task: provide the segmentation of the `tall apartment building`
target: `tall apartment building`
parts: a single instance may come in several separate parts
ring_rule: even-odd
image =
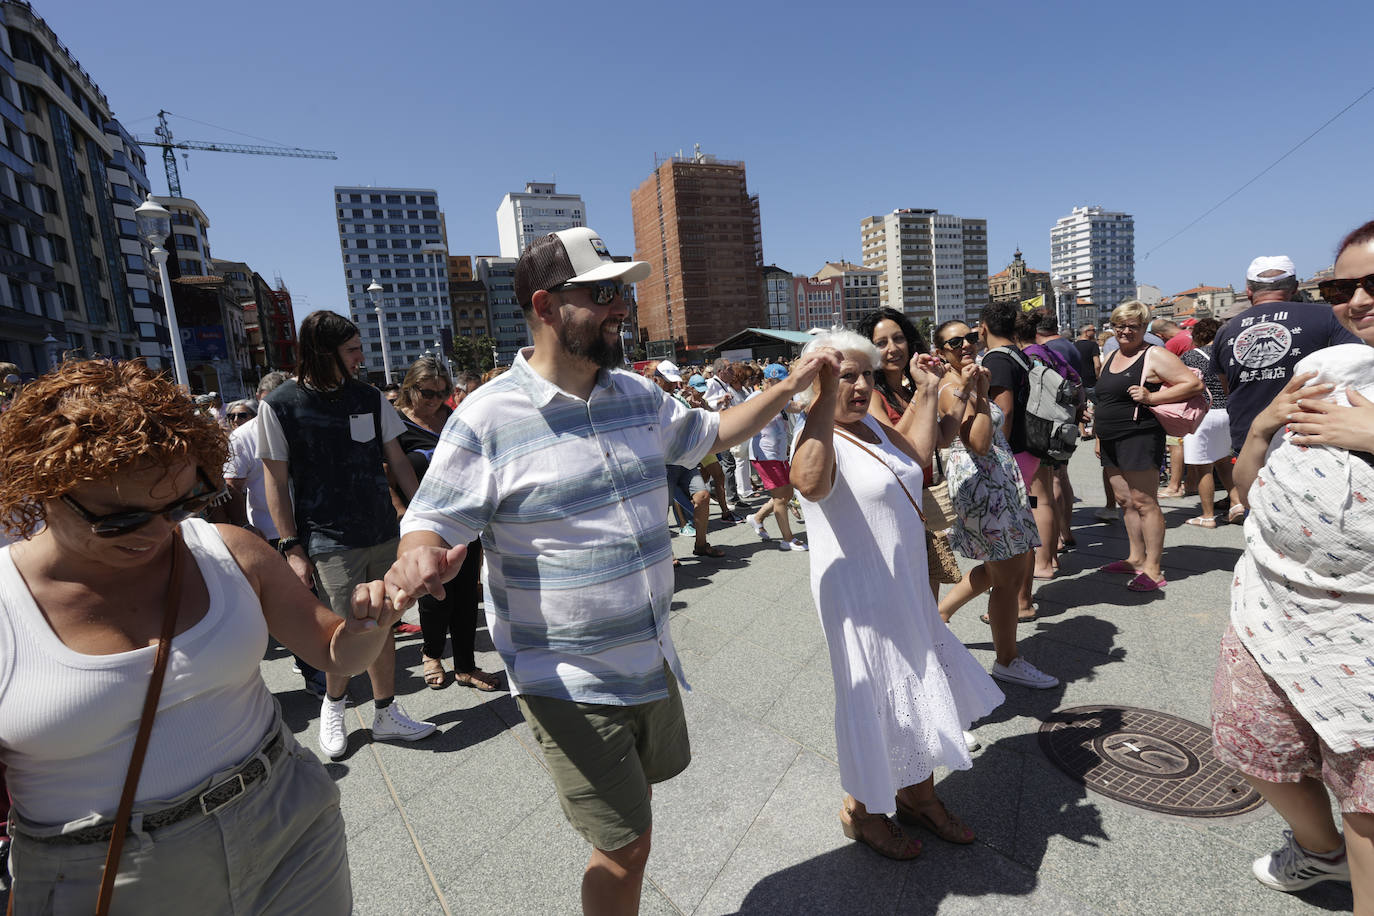
[[[837,277],[842,282],[841,323],[852,328],[867,313],[882,307],[880,280],[883,274],[879,270],[860,266],[847,261],[828,262],[812,278],[821,280]]]
[[[505,195],[496,212],[500,253],[501,257],[518,259],[530,242],[545,235],[566,229],[588,225],[585,205],[579,195],[558,193],[554,182],[527,182],[524,192],[510,192]]]
[[[399,381],[408,366],[428,349],[432,351],[445,337],[452,338],[452,322],[448,288],[448,253],[435,189],[353,186],[335,186],[334,197],[350,316],[360,329],[369,373],[379,380],[383,371],[383,342],[372,298],[367,289],[374,281],[382,287],[379,298],[385,317],[386,342],[394,381]]]
[[[159,289],[156,265],[146,256],[143,244],[137,235],[136,208],[144,202],[153,189],[146,170],[146,158],[142,148],[118,121],[112,119],[105,124],[105,134],[112,150],[107,170],[110,184],[109,189],[125,277],[139,339],[138,352],[150,368],[172,371],[174,364],[170,335],[166,325],[166,311]]]
[[[768,318],[761,277],[763,263],[758,197],[747,191],[745,163],[702,154],[699,149],[691,156],[656,157],[655,171],[632,194],[636,260],[648,261],[654,269],[649,278],[637,286],[640,331],[648,341],[671,341],[680,349],[709,347],[743,328],[767,326]]]
[[[1135,296],[1134,255],[1134,221],[1131,215],[1093,207],[1074,207],[1070,214],[1059,219],[1051,230],[1051,273],[1070,288],[1066,295],[1079,302],[1073,324],[1097,323],[1106,318],[1115,307]]]
[[[472,257],[464,255],[457,256],[449,255],[449,295],[454,335],[464,337],[489,336],[488,307],[485,287],[476,275]]]
[[[142,351],[126,274],[139,271],[141,256],[124,251],[123,241],[136,238],[130,226],[117,225],[108,170],[115,154],[106,127],[113,120],[108,100],[50,28],[25,2],[3,2],[8,60],[0,116],[5,122],[5,197],[16,203],[4,205],[0,219],[10,223],[3,268],[9,279],[1,293],[13,314],[6,316],[6,350],[13,350],[22,368],[31,371],[46,369],[49,348],[132,359]],[[35,347],[52,331],[59,347],[44,346],[41,360]],[[38,198],[18,185],[30,173]],[[14,107],[15,80],[22,113]]]
[[[773,330],[795,330],[795,305],[793,287],[794,278],[792,273],[775,265],[769,265],[762,268],[765,305],[767,313],[767,323],[761,326]]]
[[[514,291],[514,274],[517,258],[482,256],[475,259],[477,276],[484,288],[488,306],[490,333],[495,345],[497,365],[508,366],[512,364],[519,350],[530,344],[528,328]]]
[[[908,208],[861,219],[860,230],[863,267],[879,271],[879,289],[883,305],[903,312],[914,319],[926,318],[937,324],[951,319],[967,320],[977,315],[988,301],[987,268],[987,220],[963,218],[929,209]]]

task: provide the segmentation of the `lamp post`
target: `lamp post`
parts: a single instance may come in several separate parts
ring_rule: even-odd
[[[173,351],[176,382],[189,392],[189,383],[167,266],[168,252],[162,245],[171,234],[171,214],[153,200],[153,195],[149,193],[145,202],[135,210],[139,238],[150,248],[149,252],[158,267],[169,334]]]
[[[389,356],[389,350],[383,306],[380,301],[380,296],[384,288],[374,280],[366,289],[374,305],[374,310],[378,320],[382,351],[385,384],[391,384],[391,368]]]
[[[1061,331],[1065,324],[1065,311],[1063,303],[1064,292],[1068,289],[1068,284],[1061,275],[1054,275],[1051,281],[1055,296],[1056,308],[1056,320],[1060,327]],[[1072,322],[1072,307],[1069,310],[1069,318]]]
[[[59,361],[58,351],[59,343],[57,339],[49,332],[43,341],[49,365],[49,369],[54,369],[58,367]]]

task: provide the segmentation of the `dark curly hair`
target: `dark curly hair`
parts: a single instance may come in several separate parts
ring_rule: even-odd
[[[137,360],[118,363],[97,359],[68,361],[25,387],[0,419],[0,522],[11,536],[29,537],[46,518],[46,504],[83,482],[105,480],[126,469],[190,460],[213,481],[219,481],[228,455],[227,435],[214,419],[197,412],[195,403],[166,378]]]
[[[872,342],[877,324],[887,319],[897,325],[907,341],[908,359],[918,354],[929,353],[928,343],[912,321],[903,312],[887,307],[883,307],[865,314],[855,327],[855,331]],[[874,371],[874,386],[896,410],[907,403],[908,397],[905,393],[893,391],[882,371]],[[909,367],[905,364],[902,368],[903,377],[910,389],[915,390],[914,380],[911,379]]]

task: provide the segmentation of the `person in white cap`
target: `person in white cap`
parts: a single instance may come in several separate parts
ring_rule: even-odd
[[[566,817],[594,848],[582,882],[582,909],[596,913],[636,913],[650,846],[652,784],[670,779],[689,765],[690,749],[678,684],[686,681],[668,629],[673,580],[665,464],[690,466],[753,435],[827,365],[838,370],[839,356],[831,349],[802,359],[789,376],[763,395],[722,413],[688,407],[646,378],[624,371],[620,327],[627,314],[624,286],[650,276],[647,262],[615,261],[596,232],[579,226],[531,242],[515,267],[514,287],[535,345],[519,352],[510,370],[471,393],[448,421],[427,472],[404,517],[398,559],[385,578],[388,596],[402,609],[423,593],[440,596],[461,565],[466,544],[481,536],[485,555],[486,612],[491,637],[508,671],[510,688],[545,757]]]
[[[1212,369],[1227,390],[1227,405],[1233,454],[1239,454],[1252,422],[1288,383],[1294,366],[1302,357],[1333,344],[1359,342],[1334,319],[1331,308],[1323,304],[1297,301],[1298,281],[1293,261],[1285,255],[1256,257],[1246,271],[1246,292],[1252,305],[1227,321],[1215,338],[1212,350]],[[1242,506],[1232,505],[1228,520],[1235,521],[1245,513]]]

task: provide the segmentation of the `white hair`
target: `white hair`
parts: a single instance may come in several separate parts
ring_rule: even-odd
[[[868,370],[876,370],[881,362],[881,355],[871,340],[852,330],[842,327],[834,327],[830,329],[813,333],[812,340],[801,350],[803,356],[822,347],[828,347],[838,350],[842,355],[853,358],[861,364],[866,361]],[[817,391],[817,386],[813,384],[811,388],[798,394],[794,399],[804,408],[809,407]]]

